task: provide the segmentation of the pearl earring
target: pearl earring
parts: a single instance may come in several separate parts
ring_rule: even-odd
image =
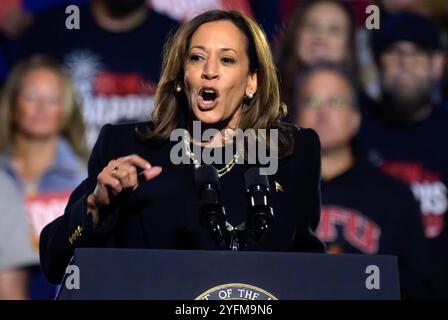
[[[249,100],[253,99],[254,95],[251,93],[250,93],[246,95],[246,99]]]
[[[177,84],[176,88],[176,92],[179,93],[182,91],[182,88],[180,84]]]

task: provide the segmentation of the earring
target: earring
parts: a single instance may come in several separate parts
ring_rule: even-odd
[[[177,93],[180,93],[182,90],[182,88],[180,84],[177,84],[176,89],[175,89]]]
[[[252,100],[254,96],[252,93],[250,93],[246,95],[246,99],[248,100]]]

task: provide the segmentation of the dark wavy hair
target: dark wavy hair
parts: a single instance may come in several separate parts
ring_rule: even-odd
[[[296,56],[297,36],[297,32],[302,26],[309,10],[314,6],[321,3],[329,3],[337,5],[346,15],[349,22],[347,55],[344,61],[337,61],[345,64],[352,70],[353,74],[358,74],[358,67],[356,63],[355,23],[354,17],[346,2],[339,0],[304,0],[293,12],[284,32],[283,38],[276,51],[276,60],[280,70],[282,85],[282,99],[289,104],[293,102],[293,92],[294,78],[298,71],[306,67],[305,63]]]
[[[191,112],[185,92],[176,93],[176,86],[184,82],[184,67],[187,57],[192,36],[199,27],[205,23],[219,21],[230,21],[244,34],[247,41],[247,53],[249,61],[249,73],[257,73],[258,85],[257,92],[252,100],[244,102],[239,127],[241,129],[278,129],[279,134],[278,151],[280,157],[291,154],[294,146],[294,141],[292,137],[292,126],[281,121],[287,114],[286,106],[280,99],[278,72],[274,64],[270,48],[266,36],[259,26],[250,18],[236,11],[211,10],[199,15],[185,23],[173,34],[165,45],[163,66],[159,83],[156,91],[155,106],[152,116],[153,126],[145,135],[146,139],[152,141],[168,141],[171,131],[177,128],[187,128],[189,116]],[[269,137],[262,137],[257,135],[257,139],[265,139],[269,149]]]

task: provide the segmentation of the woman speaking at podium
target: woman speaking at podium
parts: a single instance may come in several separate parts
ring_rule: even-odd
[[[323,245],[313,234],[320,217],[320,144],[317,135],[310,129],[300,129],[280,121],[286,116],[286,107],[280,102],[279,85],[276,71],[265,35],[253,20],[236,12],[208,11],[181,26],[166,45],[163,69],[157,90],[152,122],[104,126],[100,134],[88,163],[88,176],[73,193],[63,215],[45,227],[40,238],[41,266],[47,278],[54,283],[60,282],[75,248],[80,247],[94,247],[213,250],[221,249],[279,251],[324,251]],[[235,132],[244,132],[254,129],[257,146],[265,145],[275,165],[275,171],[266,176],[248,174],[249,168],[258,167],[258,162],[245,161],[249,153],[235,142]],[[201,160],[201,156],[213,155],[223,161],[214,161],[212,172]],[[188,160],[181,163],[175,160],[177,154],[176,150],[184,150]],[[181,142],[170,139],[175,131],[181,129],[184,134]],[[251,210],[257,201],[261,201],[260,212]],[[261,233],[245,232],[248,227],[261,229]],[[209,129],[219,133],[206,137],[202,134]],[[193,131],[199,122],[200,126],[199,139]],[[224,157],[223,149],[232,151],[230,157]],[[205,186],[201,195],[197,180]],[[256,192],[265,192],[261,198],[256,196]],[[257,217],[250,221],[249,214]]]

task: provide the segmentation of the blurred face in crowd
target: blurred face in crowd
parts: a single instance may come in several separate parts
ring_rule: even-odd
[[[63,116],[63,86],[61,78],[56,73],[51,70],[43,68],[37,68],[26,73],[21,82],[16,102],[15,119],[16,130],[22,134],[32,138],[43,139],[57,135],[60,129]]]
[[[310,7],[305,16],[303,24],[299,28],[297,33],[296,50],[296,54],[299,60],[307,64],[312,64],[321,61],[341,62],[346,59],[348,55],[349,31],[349,18],[345,12],[336,4],[328,2],[320,2]]]
[[[300,126],[308,128],[313,128],[318,134],[321,141],[322,151],[327,152],[348,146],[352,139],[356,134],[359,128],[360,122],[360,116],[358,110],[353,105],[353,90],[344,78],[334,71],[328,70],[318,70],[310,76],[304,84],[297,101],[297,111],[296,123]]]
[[[242,32],[232,23],[228,21],[207,22],[199,27],[192,37],[185,65],[185,87],[190,106],[195,118],[206,124],[223,124],[231,128],[237,127],[244,97],[249,93],[254,94],[257,88],[257,75],[249,73],[249,60],[247,52],[247,40]]]
[[[385,111],[397,118],[411,118],[418,115],[422,111],[422,107],[429,103],[433,76],[432,77],[433,61],[431,54],[421,49],[414,43],[407,41],[398,41],[380,55],[380,64],[381,78]]]

